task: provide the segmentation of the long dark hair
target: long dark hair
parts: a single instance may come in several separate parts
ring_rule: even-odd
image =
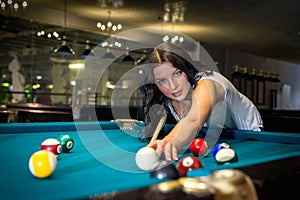
[[[141,108],[139,112],[139,118],[144,120],[145,124],[146,124],[145,135],[153,133],[155,127],[162,115],[165,115],[169,112],[166,105],[168,98],[159,90],[154,81],[153,69],[164,62],[168,62],[172,63],[174,67],[180,70],[185,73],[190,84],[194,86],[199,79],[196,78],[199,71],[198,69],[194,67],[193,62],[190,56],[178,46],[168,43],[162,43],[152,50],[148,55],[145,63],[143,66],[142,83],[140,89],[142,101],[141,102]],[[160,105],[162,106],[155,106]]]

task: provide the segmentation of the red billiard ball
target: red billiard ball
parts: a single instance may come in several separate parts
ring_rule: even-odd
[[[195,140],[194,138],[190,144],[190,150],[194,155],[198,157],[203,156],[205,155],[208,149],[208,148],[207,144],[205,140],[201,138],[195,138]]]
[[[70,135],[66,134],[64,134],[60,135],[57,139],[60,143],[62,148],[62,152],[66,153],[70,151],[73,148],[74,144],[74,140]]]
[[[178,172],[180,177],[184,177],[187,176],[188,171],[195,169],[202,168],[203,166],[199,159],[197,157],[191,156],[186,156],[182,158],[181,158],[178,163],[177,168]]]
[[[47,150],[53,152],[55,156],[57,156],[61,153],[62,149],[60,142],[57,139],[53,138],[49,138],[45,140],[41,143],[40,150]]]

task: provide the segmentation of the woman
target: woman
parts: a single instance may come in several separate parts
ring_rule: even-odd
[[[178,122],[175,126],[164,138],[159,139],[148,145],[156,150],[159,155],[163,155],[167,161],[178,160],[178,154],[182,148],[190,143],[198,134],[201,129],[205,126],[216,128],[225,128],[245,130],[261,131],[263,124],[260,114],[254,104],[246,97],[242,94],[223,76],[219,73],[214,71],[208,70],[203,67],[198,70],[192,63],[194,63],[189,56],[177,46],[165,43],[160,45],[151,52],[148,57],[147,64],[144,69],[144,80],[145,82],[141,88],[142,96],[142,107],[144,120],[146,125],[145,134],[153,134],[155,127],[151,124],[157,124],[157,119],[153,115],[164,115],[165,111],[171,113]],[[163,109],[154,105],[162,105]]]

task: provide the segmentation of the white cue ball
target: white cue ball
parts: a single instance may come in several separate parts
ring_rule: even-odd
[[[144,147],[140,149],[139,149],[137,153],[136,154],[135,160],[138,167],[142,170],[149,171],[147,170],[152,170],[159,165],[159,158],[157,153],[153,148],[149,147]]]

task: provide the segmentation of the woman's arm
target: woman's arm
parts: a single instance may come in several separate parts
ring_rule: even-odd
[[[164,154],[166,160],[170,161],[173,160],[178,160],[177,155],[179,150],[183,147],[191,142],[191,140],[195,138],[204,124],[208,118],[210,114],[213,107],[216,103],[224,98],[224,90],[219,84],[214,81],[210,80],[199,80],[197,85],[192,94],[192,102],[191,107],[187,115],[179,121],[169,134],[162,140],[158,140],[153,143],[148,145],[156,149],[157,153],[160,155]]]

